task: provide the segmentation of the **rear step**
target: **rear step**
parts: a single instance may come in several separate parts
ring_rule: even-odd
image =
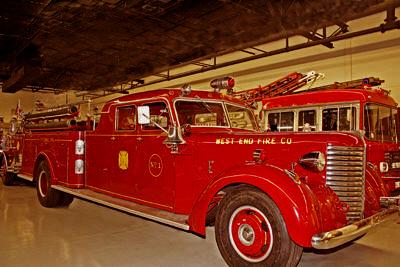
[[[85,199],[107,206],[123,211],[158,222],[162,223],[181,229],[185,230],[189,230],[189,226],[187,223],[188,215],[181,215],[143,205],[128,201],[95,192],[91,190],[85,189],[74,189],[58,185],[52,185],[51,187],[58,190],[68,193],[81,198]]]

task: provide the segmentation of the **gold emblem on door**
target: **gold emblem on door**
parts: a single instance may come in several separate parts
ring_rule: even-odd
[[[129,160],[129,156],[127,151],[120,151],[119,154],[118,165],[119,163],[119,168],[123,170],[127,170],[128,168]]]

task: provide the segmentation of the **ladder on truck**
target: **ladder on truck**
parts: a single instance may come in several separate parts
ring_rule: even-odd
[[[385,81],[375,77],[368,77],[366,78],[353,80],[342,82],[335,82],[331,84],[321,86],[313,88],[309,89],[313,91],[315,90],[334,89],[368,89],[376,86],[380,86]]]
[[[253,103],[258,102],[266,98],[274,97],[291,93],[307,84],[312,83],[319,79],[324,77],[324,75],[315,71],[311,71],[306,74],[303,74],[298,72],[294,72],[269,84],[265,86],[260,86],[256,88],[235,92],[232,92],[231,95],[235,97],[245,101],[247,105],[252,105]]]

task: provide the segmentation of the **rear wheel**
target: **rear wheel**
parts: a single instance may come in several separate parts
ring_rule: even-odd
[[[9,186],[13,185],[16,178],[16,176],[15,174],[11,172],[7,172],[6,158],[3,156],[1,160],[1,167],[0,174],[2,182],[4,185]]]
[[[37,194],[39,201],[43,207],[55,207],[60,206],[60,203],[62,195],[60,191],[51,188],[51,174],[47,162],[43,161],[38,166],[37,174],[35,178],[36,182]]]
[[[294,243],[288,235],[285,223],[275,203],[264,193],[249,187],[244,187],[233,191],[222,199],[219,205],[215,225],[215,232],[217,244],[224,259],[229,266],[296,266],[302,255],[302,248]]]

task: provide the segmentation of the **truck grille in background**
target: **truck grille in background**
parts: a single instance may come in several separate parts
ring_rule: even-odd
[[[365,175],[364,166],[364,147],[354,147],[336,146],[328,145],[327,154],[327,163],[326,184],[331,187],[338,196],[341,201],[347,203],[350,208],[347,214],[347,218],[349,222],[352,222],[363,218],[364,202]]]
[[[399,170],[400,168],[400,152],[398,151],[393,151],[391,152],[386,152],[384,155],[385,160],[388,164],[389,166],[389,170]]]

